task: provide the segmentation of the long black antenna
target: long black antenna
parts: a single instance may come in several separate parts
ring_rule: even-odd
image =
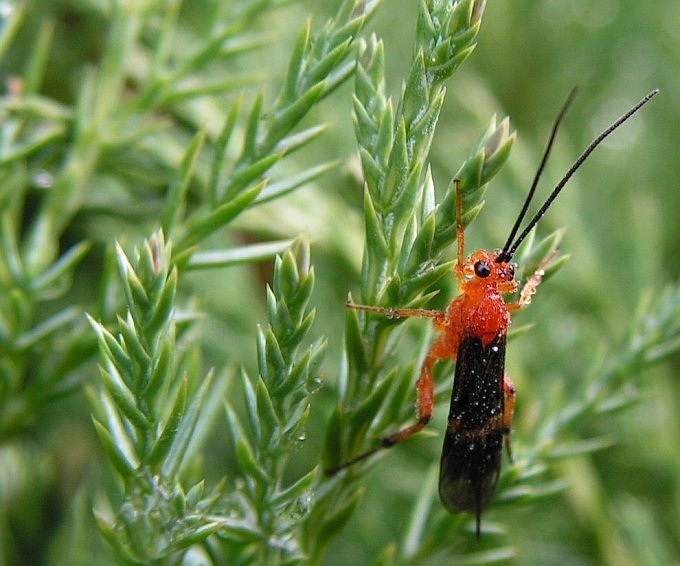
[[[513,228],[511,235],[495,261],[500,262],[509,262],[521,243],[546,212],[572,176],[601,142],[651,100],[660,91],[656,89],[648,94],[629,110],[614,122],[593,140],[568,170],[562,179],[556,186],[544,203],[536,213],[519,236],[512,243],[512,237],[517,230],[517,226],[526,212],[528,205],[527,199],[520,215],[520,219]],[[536,177],[538,177],[544,166],[557,128],[573,97],[573,90],[555,123],[548,146]],[[533,184],[529,194],[532,195],[535,188]],[[537,184],[537,178],[533,181]]]
[[[554,122],[550,136],[541,160],[522,208],[503,248],[504,251],[510,247],[515,236],[520,227],[529,207],[531,201],[534,195],[539,181],[551,152],[552,148],[557,132],[562,121],[573,101],[577,93],[578,89],[574,88],[569,95],[557,117]]]

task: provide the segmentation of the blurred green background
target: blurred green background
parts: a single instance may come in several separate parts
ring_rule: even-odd
[[[475,53],[452,79],[430,158],[436,184],[443,188],[493,114],[509,117],[518,137],[509,162],[490,186],[484,211],[466,234],[467,249],[502,246],[538,164],[554,117],[572,87],[580,86],[579,95],[565,122],[539,191],[544,196],[595,135],[652,88],[662,89],[657,99],[596,151],[538,227],[541,235],[563,226],[566,230],[561,250],[573,258],[558,274],[543,285],[530,308],[516,316],[516,325],[534,323],[533,330],[509,344],[507,366],[518,391],[512,446],[519,457],[532,436],[537,413],[577,388],[578,380],[599,361],[615,357],[643,295],[657,296],[680,276],[680,164],[677,158],[680,116],[680,4],[673,0],[645,3],[632,0],[492,0],[488,3]],[[573,432],[575,439],[610,435],[614,445],[591,456],[564,460],[550,473],[567,484],[562,495],[532,506],[491,508],[483,518],[504,528],[518,565],[680,564],[680,359],[676,357],[640,376],[644,387],[639,405]],[[318,463],[328,416],[334,408],[346,293],[357,292],[362,249],[361,193],[350,117],[352,88],[350,83],[315,110],[313,118],[333,125],[330,133],[285,165],[292,171],[326,159],[340,160],[337,170],[269,207],[261,207],[239,219],[229,237],[246,241],[306,233],[311,242],[316,275],[317,334],[328,336],[329,350],[306,438],[295,465],[303,472]],[[438,462],[445,408],[440,405],[432,430],[386,454],[365,477],[366,491],[360,507],[329,552],[326,564],[369,564],[388,542],[400,543],[405,521],[433,464]],[[189,275],[185,281],[211,313],[202,326],[208,363],[223,364],[223,350],[227,344],[231,361],[255,370],[255,324],[266,321],[263,284],[268,272],[265,265]],[[56,22],[54,48],[42,92],[71,105],[85,64],[94,64],[106,24],[104,2],[76,0],[48,2],[29,2],[31,15],[2,69],[5,77],[18,66],[36,33],[31,27],[52,18]],[[234,73],[262,74],[261,85],[270,99],[276,93],[293,40],[308,15],[318,24],[333,14],[339,0],[292,2],[255,23],[272,43],[244,57]],[[385,41],[389,88],[396,99],[408,68],[417,7],[415,0],[386,0],[369,28]],[[97,464],[82,460],[98,450],[78,393],[39,424],[52,433],[79,439],[80,451],[62,439],[66,482],[91,482]],[[107,217],[94,207],[71,227],[74,239],[84,234],[103,244],[121,236],[132,242],[147,235],[150,227]],[[189,27],[201,28],[201,2],[185,3],[181,16]],[[213,115],[218,103],[186,110],[204,116],[209,127],[220,128],[224,117]],[[205,458],[219,478],[229,457],[222,446]],[[68,503],[48,501],[55,511],[55,528],[59,533]],[[89,264],[93,282],[99,277],[97,261]],[[68,499],[78,490],[68,484],[61,493]],[[478,546],[463,541],[473,550],[486,548],[484,539]],[[444,554],[430,563],[449,564]],[[87,273],[79,285],[88,293]]]

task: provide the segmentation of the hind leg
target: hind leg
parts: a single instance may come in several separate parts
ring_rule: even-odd
[[[434,379],[432,373],[432,368],[437,361],[445,356],[445,343],[440,337],[430,349],[421,369],[419,377],[416,383],[416,389],[417,395],[416,400],[417,418],[416,422],[388,436],[382,437],[377,445],[363,453],[339,465],[326,470],[326,475],[332,475],[363,460],[384,449],[389,448],[406,440],[423,429],[431,419],[434,407]],[[423,311],[427,313],[436,313],[440,315],[434,319],[443,318],[443,313],[436,311]],[[397,312],[413,312],[412,308],[396,311]],[[420,316],[420,314],[413,315],[409,314],[404,316]],[[371,307],[371,312],[377,312]],[[388,309],[391,312],[396,312]]]

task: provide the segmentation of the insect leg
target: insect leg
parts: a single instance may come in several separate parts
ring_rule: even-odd
[[[456,194],[456,204],[455,208],[457,237],[457,262],[454,271],[459,281],[463,281],[464,249],[464,230],[462,218],[463,212],[463,201],[462,192],[459,179],[454,179],[454,182]]]
[[[399,309],[357,304],[348,301],[345,307],[354,309],[383,315],[388,318],[401,318],[414,317],[440,319],[443,320],[444,315],[441,311],[424,309],[408,308],[399,308]]]
[[[391,435],[381,439],[381,446],[385,448],[391,447],[407,439],[421,430],[427,425],[431,418],[434,406],[434,380],[432,374],[432,367],[438,358],[430,352],[424,363],[418,380],[416,384],[417,395],[416,404],[418,421],[417,422]]]
[[[538,286],[539,286],[542,281],[545,271],[550,265],[557,254],[557,250],[554,250],[548,257],[544,259],[536,270],[528,279],[521,290],[519,301],[507,305],[510,312],[518,310],[530,304]]]
[[[427,425],[431,418],[434,406],[434,380],[432,374],[432,367],[442,356],[439,351],[442,344],[437,340],[430,350],[421,369],[420,375],[416,385],[417,395],[416,404],[418,420],[413,424],[388,436],[381,438],[378,444],[369,450],[338,466],[333,467],[326,470],[326,475],[332,475],[369,457],[383,449],[389,448],[409,438],[421,430]],[[424,311],[429,313],[439,311]],[[404,315],[408,316],[422,316],[420,315]]]
[[[505,401],[503,415],[503,432],[507,454],[510,461],[512,462],[512,454],[510,440],[511,423],[513,418],[515,401],[515,387],[508,375],[504,375],[503,386]]]

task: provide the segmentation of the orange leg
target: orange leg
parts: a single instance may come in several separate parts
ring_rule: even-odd
[[[424,428],[431,419],[434,406],[434,380],[432,374],[432,367],[440,357],[436,350],[439,342],[435,342],[423,364],[419,378],[416,384],[417,395],[416,404],[418,419],[415,423],[386,437],[381,438],[379,443],[371,449],[340,465],[326,470],[327,475],[332,475],[367,458],[383,449],[389,448],[409,438]],[[423,311],[427,313],[433,312],[443,314],[438,311]],[[418,314],[405,316],[424,316]],[[416,309],[404,309],[411,312]]]
[[[505,402],[503,416],[503,432],[505,440],[506,450],[510,461],[512,461],[512,455],[510,441],[510,437],[511,425],[514,413],[515,397],[515,386],[506,374],[504,377],[503,383]]]
[[[456,194],[456,205],[455,209],[457,234],[457,263],[454,269],[459,282],[464,280],[463,274],[464,256],[464,229],[462,221],[463,205],[463,201],[462,192],[459,179],[454,179],[454,182]]]
[[[417,422],[393,434],[381,439],[380,444],[380,448],[387,448],[399,443],[409,438],[424,428],[428,423],[432,416],[434,405],[434,380],[432,374],[432,368],[437,359],[430,353],[426,359],[421,370],[420,376],[416,384],[417,395],[416,404],[418,418]]]
[[[508,304],[508,310],[511,312],[518,310],[530,304],[538,286],[539,286],[542,281],[545,271],[550,265],[557,254],[557,250],[555,250],[545,259],[541,263],[534,273],[528,278],[521,291],[519,300],[515,303]]]
[[[356,304],[348,301],[345,307],[368,312],[370,312],[383,315],[388,318],[404,318],[411,317],[430,318],[435,319],[435,324],[439,321],[443,321],[445,314],[441,311],[435,310],[408,308],[398,309]]]

